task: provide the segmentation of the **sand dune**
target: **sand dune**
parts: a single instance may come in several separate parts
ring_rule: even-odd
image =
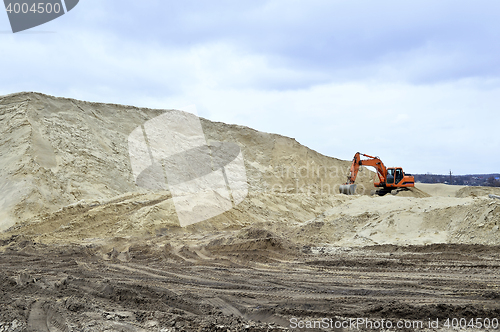
[[[232,237],[232,232],[248,227],[268,229],[297,243],[354,246],[373,244],[394,244],[467,243],[498,244],[499,202],[483,197],[489,190],[455,186],[420,184],[411,191],[402,192],[395,196],[371,197],[363,194],[349,197],[338,194],[337,187],[344,181],[350,162],[324,156],[287,137],[259,132],[249,128],[202,120],[202,125],[207,141],[235,142],[242,148],[250,193],[243,202],[231,210],[198,224],[184,228],[180,228],[170,192],[149,190],[137,186],[132,175],[126,138],[132,130],[146,121],[165,112],[179,112],[172,110],[155,110],[117,105],[92,103],[53,97],[35,93],[22,93],[0,97],[1,131],[1,217],[0,224],[3,230],[11,227],[4,235],[21,233],[45,242],[84,242],[111,239],[115,237],[148,236],[167,234],[171,237],[181,238],[187,234],[221,233]],[[372,188],[373,172],[363,168],[358,178],[359,188],[368,193]]]

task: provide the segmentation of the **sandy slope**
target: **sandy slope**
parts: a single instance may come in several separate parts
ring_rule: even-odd
[[[500,195],[500,188],[493,187],[465,186],[453,185],[439,184],[435,184],[417,183],[416,188],[420,189],[425,192],[435,197],[456,197],[460,198],[465,197],[485,197],[489,195],[489,194]]]
[[[136,186],[133,179],[128,150],[128,136],[137,126],[165,112],[179,112],[171,110],[155,110],[117,105],[92,103],[53,97],[35,93],[21,93],[0,97],[0,183],[0,229],[4,229],[19,221],[25,220],[43,213],[52,212],[80,201],[93,202],[109,201],[118,195],[149,192]],[[338,185],[343,183],[350,162],[324,156],[303,146],[291,138],[256,131],[250,128],[201,120],[207,142],[224,141],[237,143],[243,151],[249,187],[251,192],[270,192],[283,193],[316,192],[332,193],[337,191]],[[360,184],[370,189],[373,172],[361,171]]]
[[[422,183],[418,183],[417,182],[416,187],[429,194],[432,196],[449,197],[456,197],[457,192],[466,186],[449,185],[445,184],[432,184]]]
[[[324,156],[299,144],[294,139],[260,132],[244,127],[201,120],[207,141],[236,142],[243,150],[250,195],[235,208],[201,223],[184,228],[180,227],[169,191],[149,191],[136,186],[132,176],[128,154],[127,137],[134,128],[166,111],[143,109],[127,106],[91,103],[31,93],[21,93],[0,98],[0,150],[3,157],[0,163],[0,223],[3,229],[16,225],[2,235],[23,234],[45,243],[57,242],[86,243],[116,238],[163,236],[163,240],[184,243],[194,239],[202,244],[220,236],[230,238],[246,227],[255,227],[271,231],[293,242],[308,245],[322,244],[345,246],[392,243],[396,244],[463,243],[499,244],[500,202],[484,197],[488,190],[418,184],[416,189],[401,192],[396,196],[346,196],[337,194],[338,185],[343,182],[350,162]],[[372,189],[373,172],[363,169],[358,177],[360,188]]]

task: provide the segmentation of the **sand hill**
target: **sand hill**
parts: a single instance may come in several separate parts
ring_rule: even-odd
[[[138,187],[134,181],[128,150],[127,138],[133,130],[147,121],[167,112],[180,112],[175,110],[157,110],[110,104],[103,104],[53,97],[37,93],[19,93],[0,97],[0,230],[4,230],[2,237],[21,234],[38,242],[77,243],[111,243],[115,246],[133,239],[147,239],[151,241],[190,242],[213,247],[214,243],[248,246],[248,241],[254,241],[247,230],[269,231],[287,244],[355,246],[375,244],[403,244],[460,243],[499,244],[500,201],[488,198],[489,189],[441,188],[424,185],[398,195],[374,196],[364,195],[346,196],[338,194],[338,186],[344,182],[350,162],[322,155],[302,145],[292,138],[260,132],[249,128],[200,119],[207,142],[232,142],[238,144],[243,154],[249,192],[243,202],[227,212],[200,223],[183,228],[179,226],[170,190],[156,191]],[[372,188],[374,172],[363,168],[358,178],[360,193],[369,193]]]

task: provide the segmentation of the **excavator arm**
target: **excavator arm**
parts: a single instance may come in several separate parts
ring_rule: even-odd
[[[375,157],[357,152],[354,157],[350,170],[350,172],[347,178],[348,178],[346,185],[354,184],[359,170],[359,166],[371,166],[376,168],[377,172],[380,182],[385,182],[386,177],[387,173],[387,169],[379,157]],[[370,159],[361,160],[361,156],[366,157]]]
[[[354,157],[352,163],[348,177],[347,175],[348,180],[346,184],[354,184],[359,170],[360,164],[360,155],[362,155],[358,152],[357,152]]]
[[[373,157],[365,154],[361,154],[364,156],[371,159],[361,160],[359,161],[359,165],[367,166],[371,166],[375,168],[377,172],[377,175],[379,179],[379,183],[384,183],[386,182],[387,174],[387,169],[379,157]],[[376,186],[379,184],[375,183],[374,185]]]
[[[348,175],[346,184],[339,186],[340,193],[351,195],[355,194],[356,187],[355,182],[360,166],[371,166],[376,168],[378,177],[380,181],[379,183],[385,183],[387,174],[387,170],[385,166],[379,157],[375,157],[357,152],[354,157],[352,163],[349,174]],[[361,160],[361,156],[368,158]],[[375,183],[375,187],[379,184]]]

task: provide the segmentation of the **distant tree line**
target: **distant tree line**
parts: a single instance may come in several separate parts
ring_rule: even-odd
[[[483,186],[500,187],[500,174],[483,174],[461,175],[441,175],[428,173],[426,174],[413,174],[416,182],[427,183],[441,183],[457,185],[478,186]]]

